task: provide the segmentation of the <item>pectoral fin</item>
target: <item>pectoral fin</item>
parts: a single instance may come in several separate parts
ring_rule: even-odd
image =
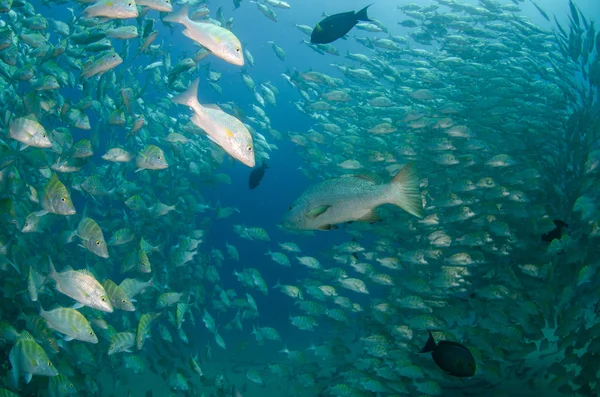
[[[309,219],[314,219],[321,215],[325,212],[332,206],[330,205],[321,205],[323,206],[319,206],[312,209],[306,213],[306,217],[311,218]]]

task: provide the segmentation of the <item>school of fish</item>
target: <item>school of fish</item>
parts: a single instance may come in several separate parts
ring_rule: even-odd
[[[596,360],[600,353],[600,239],[600,33],[574,0],[565,1],[568,16],[551,16],[535,0],[435,0],[429,3],[370,4],[329,16],[316,11],[313,19],[282,27],[277,12],[292,14],[301,1],[264,0],[227,2],[191,0],[0,0],[0,273],[2,280],[0,311],[0,396],[262,396],[350,397],[437,396],[594,396],[600,394]],[[311,182],[274,222],[247,225],[236,203],[271,185],[282,192],[303,176]],[[297,70],[277,41],[282,34],[303,37],[302,44],[329,60],[329,70]],[[274,39],[262,44],[236,35],[235,16],[249,15]],[[281,132],[273,117],[290,97],[292,116],[312,125],[307,130]],[[259,83],[255,78],[276,59],[255,59],[248,47],[269,46],[285,72]],[[289,179],[260,183],[275,174],[283,151],[294,154],[302,164]],[[241,196],[208,200],[209,193],[233,182],[229,173],[248,172],[248,183],[236,187]],[[249,103],[228,100],[221,84],[250,91]],[[311,245],[339,235],[344,241],[319,251]],[[376,18],[386,7],[398,26],[387,26]],[[521,12],[531,6],[545,22],[539,26]],[[363,50],[340,55],[338,48],[348,42]],[[216,94],[225,100],[216,105],[202,99]],[[219,225],[230,227],[229,235],[218,234]],[[179,46],[194,50],[173,52]]]

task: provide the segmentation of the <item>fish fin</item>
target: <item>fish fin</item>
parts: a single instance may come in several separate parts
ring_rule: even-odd
[[[41,210],[35,213],[36,214],[34,215],[38,217],[38,218],[43,216],[49,213],[49,212],[45,210]]]
[[[355,18],[360,21],[367,21],[365,22],[373,21],[368,17],[367,13],[367,9],[374,3],[372,3],[355,13]]]
[[[32,374],[30,373],[25,373],[24,376],[26,384],[27,384],[31,381],[32,377]]]
[[[317,23],[315,29],[317,32],[321,32],[323,29],[319,23]]]
[[[85,305],[81,304],[83,303],[77,302],[74,304],[73,304],[72,308],[75,309],[79,309],[83,307]]]
[[[321,230],[326,230],[326,231],[330,230],[334,230],[339,229],[339,227],[335,225],[327,224],[329,225],[322,225],[316,229]]]
[[[30,146],[24,143],[22,143],[20,149],[20,151],[22,151],[28,148]]]
[[[171,98],[171,101],[177,104],[185,105],[193,108],[194,103],[199,103],[197,99],[198,90],[199,82],[199,78],[192,81],[189,87],[182,93]]]
[[[63,338],[63,340],[68,342],[73,340],[73,337],[66,335]]]
[[[429,337],[425,345],[419,352],[420,353],[425,353],[434,351],[436,347],[437,346],[433,336],[430,330],[428,330],[429,336]]]
[[[185,5],[181,7],[178,11],[174,12],[171,13],[163,18],[161,19],[165,22],[181,23],[186,20],[189,19],[188,13],[188,9],[189,7],[187,3]]]
[[[390,199],[388,202],[400,207],[409,213],[420,218],[423,218],[423,206],[419,188],[419,179],[416,166],[413,161],[402,168],[389,184],[390,190]]]
[[[57,272],[49,255],[48,258],[49,272],[48,277],[53,278],[55,275],[56,277]]]
[[[14,346],[10,351],[9,356],[9,361],[12,367],[11,370],[11,382],[14,387],[18,389],[19,378],[20,374],[19,373],[19,358],[20,354],[18,353],[21,351]]]
[[[373,209],[363,216],[364,217],[359,218],[359,220],[372,223],[379,221],[381,219],[376,209]]]
[[[312,219],[314,219],[321,215],[328,210],[331,206],[332,205],[321,205],[310,210],[306,213],[306,217]]]

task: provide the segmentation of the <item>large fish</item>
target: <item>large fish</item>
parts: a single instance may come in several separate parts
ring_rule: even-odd
[[[250,190],[251,190],[257,187],[263,179],[265,171],[268,167],[267,163],[263,160],[263,161],[260,167],[253,169],[249,177],[249,186]]]
[[[423,353],[432,352],[432,356],[436,364],[443,370],[450,375],[458,377],[470,377],[475,374],[476,364],[473,355],[466,347],[459,343],[445,340],[439,341],[437,345],[430,330],[428,340],[423,348],[419,353]]]
[[[369,5],[357,12],[352,11],[328,16],[328,17],[317,23],[311,34],[311,43],[316,44],[325,44],[330,43],[344,36],[360,21],[371,21],[366,13]]]
[[[244,60],[241,43],[237,37],[230,31],[226,29],[207,22],[195,22],[189,19],[188,14],[188,5],[186,4],[179,10],[163,18],[164,22],[180,23],[186,27],[183,34],[206,48],[218,57],[230,63],[240,66],[244,65]]]
[[[403,167],[389,184],[377,185],[372,181],[352,176],[342,177],[325,180],[307,189],[290,207],[283,220],[282,225],[288,229],[305,230],[329,230],[335,228],[336,224],[352,221],[365,221],[372,222],[379,219],[376,208],[384,204],[393,204],[418,217],[423,217],[422,201],[419,190],[419,180],[415,164],[411,163]]]
[[[254,167],[255,163],[254,152],[254,148],[252,138],[248,130],[241,121],[225,112],[216,106],[208,105],[204,106],[199,103],[197,98],[199,79],[197,78],[192,82],[187,90],[171,99],[175,103],[185,105],[191,108],[194,112],[191,121],[206,132],[209,138],[233,157],[249,167]]]

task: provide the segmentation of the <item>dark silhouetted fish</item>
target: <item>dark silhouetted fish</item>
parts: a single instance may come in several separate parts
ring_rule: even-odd
[[[311,43],[316,44],[325,44],[330,43],[342,37],[346,34],[360,21],[371,21],[367,15],[367,8],[371,5],[369,5],[357,12],[352,11],[329,16],[318,23],[316,25],[311,34]]]
[[[560,239],[562,235],[562,229],[567,227],[568,229],[569,225],[563,221],[559,220],[555,220],[553,221],[556,226],[556,228],[549,232],[542,235],[541,237],[542,241],[547,242],[551,242],[555,239]]]
[[[439,341],[437,345],[430,330],[429,332],[429,338],[423,349],[418,353],[423,353],[432,352],[432,356],[436,364],[443,370],[450,375],[460,377],[470,377],[475,374],[476,364],[473,355],[466,347],[459,343],[445,340]]]
[[[250,190],[254,189],[255,188],[259,185],[263,178],[264,177],[265,169],[269,168],[264,159],[260,167],[253,169],[249,177],[249,186]]]

